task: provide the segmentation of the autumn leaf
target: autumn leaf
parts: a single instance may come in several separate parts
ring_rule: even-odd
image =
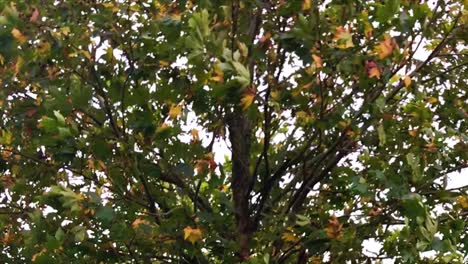
[[[312,0],[303,0],[302,7],[302,11],[307,11],[311,9],[312,5]]]
[[[195,169],[197,172],[198,173],[202,172],[205,168],[207,168],[212,172],[216,169],[217,165],[215,161],[214,162],[214,157],[213,153],[208,153],[204,155],[203,159],[197,160],[195,162]]]
[[[373,28],[371,24],[369,23],[365,23],[364,30],[364,34],[368,40],[369,39],[372,37],[373,32]]]
[[[210,80],[214,82],[223,83],[224,81],[224,72],[220,69],[217,67],[215,67],[214,71],[213,69],[213,74]]]
[[[318,256],[313,256],[309,258],[309,262],[307,263],[312,264],[322,264],[323,262],[322,263],[322,258]]]
[[[138,218],[134,220],[132,224],[132,228],[136,230],[137,229],[138,229],[140,225],[149,225],[149,222],[145,219],[142,218]]]
[[[412,81],[410,76],[405,76],[404,80],[404,84],[407,89],[411,84]]]
[[[430,97],[426,98],[426,101],[431,104],[436,104],[438,101],[439,100],[435,97]]]
[[[35,7],[32,13],[29,21],[34,23],[35,22],[38,20],[39,16],[39,10],[36,8]]]
[[[189,226],[188,226],[183,229],[184,234],[184,240],[190,241],[193,245],[196,242],[201,240],[202,238],[202,231],[198,228],[193,228]]]
[[[260,39],[259,42],[263,44],[264,43],[268,42],[272,36],[270,32],[266,32]]]
[[[418,131],[415,129],[411,130],[408,131],[408,132],[410,136],[415,137],[417,136]]]
[[[191,132],[192,138],[191,142],[194,143],[198,142],[199,140],[199,131],[196,129],[192,129]]]
[[[293,243],[298,241],[299,239],[293,232],[292,228],[290,227],[288,227],[286,232],[283,233],[281,237],[283,241],[287,242],[291,242]]]
[[[432,143],[425,144],[424,147],[425,150],[431,153],[433,153],[437,152],[438,147],[437,146],[434,142],[430,142]]]
[[[159,62],[159,66],[165,68],[163,67],[167,67],[170,66],[170,62],[164,60],[160,60]]]
[[[339,220],[334,216],[333,216],[329,219],[328,224],[328,225],[326,228],[326,234],[328,238],[333,239],[339,240],[342,236],[342,224],[340,224]]]
[[[380,59],[383,59],[387,57],[393,53],[393,51],[397,46],[396,41],[387,34],[384,36],[384,40],[383,40],[376,46],[375,50],[379,56]]]
[[[44,54],[50,51],[51,46],[47,41],[43,40],[37,45],[37,50],[39,54]]]
[[[376,77],[374,78],[380,79],[381,75],[381,72],[376,62],[371,60],[367,60],[365,63],[365,67],[368,77],[371,78]]]
[[[346,49],[354,46],[352,38],[352,34],[348,31],[350,30],[343,28],[345,27],[339,26],[341,27],[337,27],[334,35],[333,39],[336,43],[336,47],[340,49]]]
[[[47,249],[45,248],[41,248],[43,249],[39,252],[34,254],[31,259],[32,262],[35,262],[37,259],[39,257],[45,253],[46,253]]]
[[[169,111],[169,116],[171,119],[175,119],[181,114],[182,110],[182,106],[180,105],[172,104]]]
[[[249,88],[245,89],[245,90],[242,96],[240,104],[241,104],[243,110],[245,111],[253,102],[255,98],[256,90],[254,86],[250,86]]]
[[[11,32],[11,33],[16,40],[21,44],[24,44],[25,43],[27,39],[26,38],[17,28],[13,28]]]
[[[468,197],[466,196],[461,195],[457,197],[457,204],[459,204],[463,209],[467,209],[468,207]]]
[[[312,59],[313,57],[314,64],[316,68],[322,68],[323,64],[322,58],[320,56],[313,54],[312,55]]]

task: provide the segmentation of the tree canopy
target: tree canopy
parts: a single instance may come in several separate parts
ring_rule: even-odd
[[[457,0],[388,0],[384,1],[316,0],[125,0],[8,0],[0,2],[0,222],[2,226],[0,257],[2,263],[335,263],[381,263],[386,259],[398,263],[465,263],[468,250],[468,186],[448,187],[447,175],[458,170],[467,178],[468,84],[468,1]],[[380,247],[369,253],[364,245],[370,241]]]

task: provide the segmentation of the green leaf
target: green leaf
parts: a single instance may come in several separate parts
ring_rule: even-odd
[[[72,230],[73,234],[74,232],[74,237],[75,241],[80,242],[84,241],[84,240],[86,236],[86,228],[82,226],[75,226]]]
[[[55,111],[53,112],[57,120],[59,125],[64,126],[65,124],[65,119],[61,114],[59,111]]]
[[[65,235],[66,237],[65,233],[62,228],[59,227],[56,232],[55,235],[55,239],[61,243],[65,240]]]
[[[407,163],[409,164],[412,170],[412,175],[413,175],[412,179],[414,182],[418,182],[421,178],[422,177],[420,169],[420,160],[412,153],[408,153],[406,156]]]
[[[382,123],[381,122],[377,128],[379,140],[379,146],[384,146],[386,143],[386,136],[384,127]]]
[[[114,216],[114,210],[110,207],[104,206],[106,207],[99,207],[96,211],[96,218],[103,221],[104,222],[110,222],[113,220]]]

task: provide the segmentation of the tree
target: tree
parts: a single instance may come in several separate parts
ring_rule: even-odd
[[[467,1],[441,0],[433,2],[405,0],[372,1],[196,0],[70,1],[22,0],[0,2],[0,148],[2,248],[0,258],[4,263],[86,263],[300,263],[377,263],[386,258],[399,263],[462,263],[468,251],[468,186],[448,188],[446,179],[451,172],[463,172],[466,177],[467,155],[468,5]],[[368,253],[362,247],[369,239],[383,246],[378,252]]]

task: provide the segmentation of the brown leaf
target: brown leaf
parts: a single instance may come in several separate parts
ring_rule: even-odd
[[[342,236],[342,226],[343,226],[336,217],[337,216],[333,216],[329,219],[328,224],[328,225],[325,230],[328,238],[333,239],[339,240]]]

